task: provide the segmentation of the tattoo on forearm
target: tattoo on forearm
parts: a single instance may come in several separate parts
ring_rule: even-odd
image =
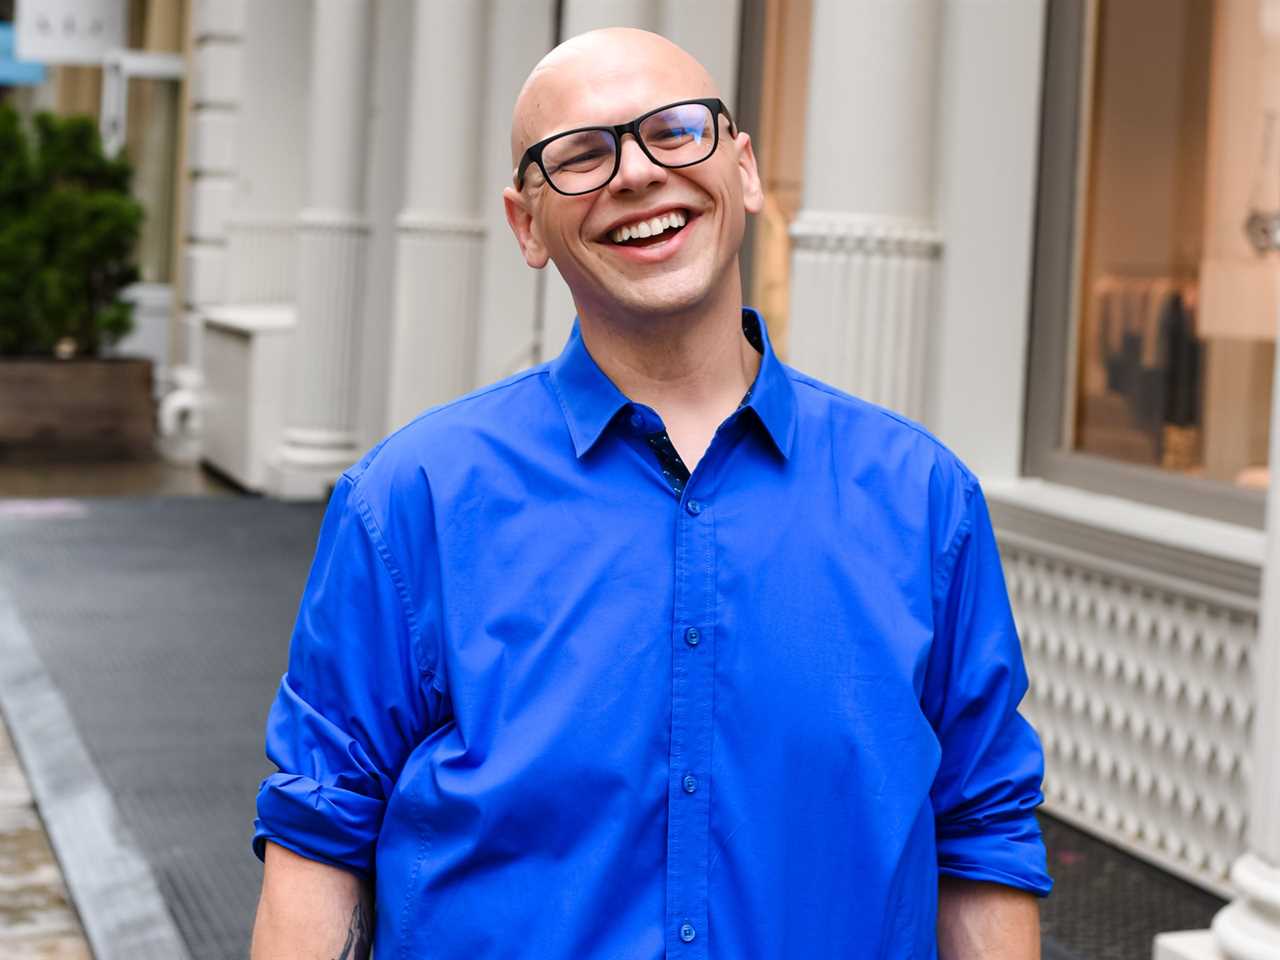
[[[368,960],[372,943],[372,930],[365,901],[362,899],[354,906],[349,923],[346,940],[341,951],[335,960]]]

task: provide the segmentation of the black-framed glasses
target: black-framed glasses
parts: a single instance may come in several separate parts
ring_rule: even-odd
[[[516,186],[522,190],[527,167],[536,162],[548,184],[557,192],[569,196],[582,195],[602,188],[612,180],[620,167],[622,137],[629,132],[651,162],[666,168],[687,167],[707,160],[718,148],[719,130],[718,116],[723,114],[728,121],[731,136],[735,135],[733,119],[726,105],[718,97],[681,101],[656,108],[627,123],[577,128],[559,133],[531,145],[524,153],[517,168]]]

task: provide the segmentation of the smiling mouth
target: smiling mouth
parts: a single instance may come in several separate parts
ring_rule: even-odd
[[[686,210],[674,210],[651,218],[620,226],[608,233],[608,240],[615,245],[634,247],[650,246],[666,242],[680,232],[693,217]]]

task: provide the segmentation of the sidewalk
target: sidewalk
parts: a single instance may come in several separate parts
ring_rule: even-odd
[[[264,715],[286,659],[289,632],[321,517],[321,508],[248,498],[60,500],[26,517],[0,510],[0,591],[16,614],[7,639],[0,615],[0,705],[12,710],[12,672],[5,661],[20,630],[111,810],[96,814],[114,829],[78,830],[56,790],[45,790],[54,806],[46,810],[41,783],[64,775],[37,750],[42,771],[31,779],[98,958],[177,955],[136,950],[127,938],[151,932],[154,923],[123,924],[98,901],[113,888],[92,875],[105,854],[76,848],[104,842],[98,833],[112,833],[116,858],[136,858],[148,876],[131,875],[139,890],[154,890],[158,909],[192,960],[244,957],[260,880],[260,866],[248,850],[256,784],[269,769],[261,751]],[[1157,931],[1205,927],[1221,901],[1055,821],[1044,819],[1056,891],[1042,906],[1046,960],[1147,960]],[[24,711],[8,714],[17,742],[41,743]]]
[[[0,955],[8,960],[89,960],[91,955],[74,910],[70,904],[60,871],[46,837],[27,783],[4,725],[0,722]]]

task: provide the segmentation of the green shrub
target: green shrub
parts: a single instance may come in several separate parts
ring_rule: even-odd
[[[72,339],[78,355],[95,355],[132,330],[132,305],[120,299],[121,290],[138,279],[135,258],[144,211],[129,193],[132,171],[126,159],[105,156],[95,123],[88,117],[35,116],[34,137],[28,136],[21,119],[12,108],[0,107],[0,355],[51,355],[59,340]]]

